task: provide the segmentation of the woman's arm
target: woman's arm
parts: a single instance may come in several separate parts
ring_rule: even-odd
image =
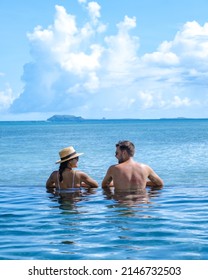
[[[81,175],[81,186],[84,187],[98,188],[98,183],[88,175],[87,174],[82,172]]]
[[[49,177],[46,182],[46,187],[47,189],[54,188],[56,187],[55,182],[56,175],[57,171],[53,171]]]

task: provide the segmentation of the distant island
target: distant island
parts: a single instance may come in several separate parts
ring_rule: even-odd
[[[75,121],[80,121],[84,120],[81,116],[67,115],[53,115],[53,116],[47,119],[47,121],[56,122],[60,122]]]

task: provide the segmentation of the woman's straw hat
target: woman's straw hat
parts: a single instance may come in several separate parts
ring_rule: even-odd
[[[58,163],[60,163],[70,160],[79,156],[83,154],[84,153],[77,153],[73,147],[71,146],[69,147],[67,147],[63,149],[59,152],[60,158],[60,160],[56,161],[56,165]]]

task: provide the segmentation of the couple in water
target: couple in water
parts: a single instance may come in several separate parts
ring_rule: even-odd
[[[163,187],[163,181],[150,166],[134,161],[135,145],[129,141],[119,141],[116,145],[115,157],[116,157],[119,163],[109,167],[102,182],[102,187],[104,190],[113,188],[115,193],[135,193],[145,191],[146,186],[159,187]],[[54,190],[59,192],[71,190],[79,190],[82,188],[98,188],[98,183],[87,174],[81,171],[76,171],[73,169],[78,167],[78,163],[79,157],[84,153],[77,153],[72,146],[63,149],[59,152],[60,158],[56,163],[60,164],[59,171],[53,171],[46,182],[46,188],[49,190]]]

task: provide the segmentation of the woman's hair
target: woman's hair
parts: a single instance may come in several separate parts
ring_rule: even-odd
[[[133,143],[129,141],[119,141],[116,145],[117,148],[118,146],[121,151],[126,150],[129,156],[133,157],[135,152],[135,147]]]
[[[69,161],[70,160],[63,162],[60,164],[59,171],[59,181],[62,182],[63,178],[62,174],[65,169],[65,167],[66,169]]]

